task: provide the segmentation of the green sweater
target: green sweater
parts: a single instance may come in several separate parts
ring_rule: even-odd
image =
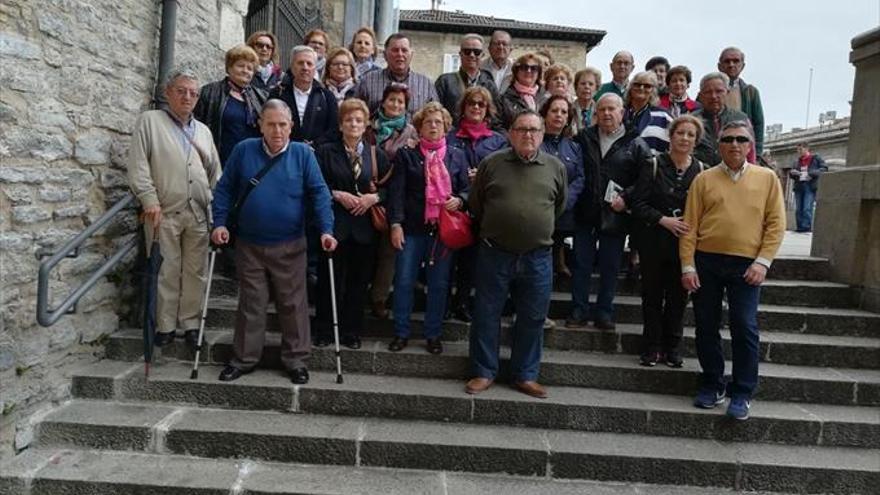
[[[563,213],[565,208],[567,179],[564,165],[556,158],[540,151],[532,161],[523,160],[511,148],[491,154],[481,162],[469,197],[469,205],[480,226],[480,236],[504,251],[521,254],[540,247],[551,246],[556,219]]]

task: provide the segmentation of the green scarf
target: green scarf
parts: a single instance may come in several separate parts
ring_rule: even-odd
[[[406,124],[406,113],[394,118],[390,118],[386,117],[381,109],[378,112],[374,127],[377,132],[377,144],[385,141],[392,135],[395,130],[400,130],[404,128]]]

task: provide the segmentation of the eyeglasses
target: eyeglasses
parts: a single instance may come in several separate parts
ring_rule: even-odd
[[[470,100],[466,102],[467,107],[468,106],[473,106],[479,108],[483,108],[487,107],[487,103],[484,101],[476,101]]]
[[[476,48],[461,48],[460,51],[462,55],[474,56],[477,57],[481,56],[482,52],[483,52],[482,49]]]
[[[537,128],[515,127],[510,130],[518,133],[536,135],[543,133],[543,129]]]
[[[730,144],[735,142],[739,144],[743,144],[751,142],[751,138],[747,136],[743,136],[739,135],[740,136],[726,136],[719,138],[719,142],[727,144]]]
[[[726,58],[721,60],[722,65],[723,64],[728,64],[732,63],[734,64],[738,64],[742,62],[742,59],[738,58]]]
[[[188,96],[192,98],[197,98],[199,95],[199,91],[194,90],[190,90],[183,88],[178,87],[173,89],[174,93],[179,97],[183,97]]]
[[[632,87],[636,89],[653,89],[655,85],[648,83],[636,82],[632,82]]]
[[[334,62],[330,64],[331,69],[332,68],[336,68],[349,67],[349,63],[347,62]]]
[[[275,47],[271,44],[264,43],[260,42],[255,42],[257,43],[254,43],[255,48],[260,49],[267,49],[271,50]]]
[[[537,72],[541,69],[541,65],[521,65],[517,67],[517,70],[520,70],[526,72]]]

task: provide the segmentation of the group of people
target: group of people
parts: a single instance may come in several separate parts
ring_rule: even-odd
[[[543,340],[555,272],[571,277],[571,312],[565,326],[614,330],[614,295],[626,244],[639,253],[644,321],[643,365],[681,367],[682,320],[689,293],[693,296],[702,384],[694,405],[712,408],[731,394],[728,414],[744,420],[757,382],[758,343],[757,308],[760,286],[781,242],[786,218],[777,175],[754,164],[762,148],[763,117],[758,90],[740,78],[745,55],[735,47],[722,50],[716,71],[700,78],[698,98],[690,99],[691,70],[656,56],[633,77],[634,56],[622,50],[610,61],[611,80],[603,84],[601,71],[592,66],[575,72],[544,51],[509,58],[514,45],[508,32],[494,31],[485,54],[483,36],[468,33],[460,38],[461,69],[432,79],[411,69],[413,50],[409,37],[395,32],[384,43],[384,67],[379,62],[376,35],[366,26],[355,33],[348,48],[333,47],[324,31],[311,31],[280,66],[275,35],[261,30],[225,54],[226,78],[202,86],[193,72],[173,71],[166,83],[167,109],[144,112],[136,126],[130,153],[129,181],[142,206],[148,241],[158,238],[165,261],[160,271],[157,346],[172,342],[178,329],[195,346],[208,243],[232,248],[239,295],[232,356],[219,380],[234,380],[254,369],[262,356],[269,299],[273,299],[282,335],[281,360],[294,384],[308,383],[307,362],[311,346],[329,345],[332,328],[331,284],[328,258],[332,256],[341,341],[347,348],[360,349],[368,306],[376,318],[387,318],[389,295],[395,333],[387,348],[394,353],[409,346],[415,293],[426,293],[422,332],[427,353],[442,354],[443,320],[453,317],[469,323],[472,376],[464,388],[472,395],[488,389],[498,376],[502,315],[511,314],[511,386],[539,399],[548,395],[538,380]],[[732,383],[725,384],[719,331],[723,293],[727,292],[734,362]],[[470,220],[475,243],[455,250],[444,241],[447,224],[463,217]],[[310,328],[307,287],[314,280],[315,329]],[[597,269],[599,287],[595,304],[589,305],[590,282]]]

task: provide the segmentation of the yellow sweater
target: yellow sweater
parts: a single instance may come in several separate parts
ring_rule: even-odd
[[[762,258],[769,262],[773,260],[782,241],[785,229],[785,210],[780,182],[773,171],[750,164],[736,183],[720,165],[699,174],[690,186],[685,209],[684,220],[691,228],[688,234],[681,238],[679,244],[680,257],[682,266],[694,266],[694,251],[740,256],[753,259]]]

